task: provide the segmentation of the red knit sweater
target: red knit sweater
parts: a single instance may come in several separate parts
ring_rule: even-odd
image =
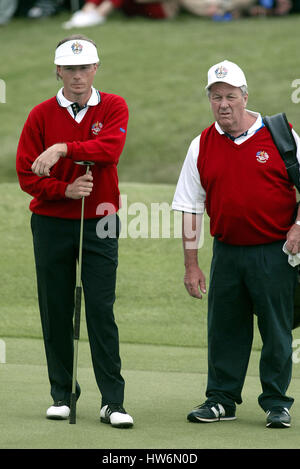
[[[128,108],[124,99],[116,95],[101,92],[101,100],[98,105],[90,107],[81,122],[77,123],[69,113],[67,109],[60,106],[54,97],[34,107],[28,117],[21,134],[17,151],[16,167],[21,188],[33,197],[29,208],[35,213],[55,217],[76,219],[80,218],[81,208],[81,199],[77,200],[69,199],[64,196],[67,185],[86,172],[85,167],[73,163],[77,161],[88,160],[96,163],[91,168],[94,186],[91,195],[85,198],[85,218],[94,218],[100,215],[96,213],[99,204],[104,203],[112,207],[112,212],[119,209],[119,195],[117,165],[125,143],[128,119]],[[56,143],[66,143],[68,148],[67,156],[60,159],[52,168],[50,177],[38,177],[31,170],[31,166],[35,159],[46,149]]]
[[[292,225],[296,202],[295,189],[290,181],[283,161],[268,131],[265,127],[241,144],[237,145],[224,135],[220,134],[213,124],[201,134],[200,143],[200,150],[197,164],[202,185],[206,192],[206,209],[210,219],[211,234],[226,243],[237,245],[253,245],[272,242],[286,239],[286,234]]]

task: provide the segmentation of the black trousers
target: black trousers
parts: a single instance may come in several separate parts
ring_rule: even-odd
[[[31,220],[36,268],[39,304],[51,392],[54,401],[63,401],[68,404],[70,400],[72,381],[73,357],[73,330],[74,292],[76,280],[76,268],[79,246],[80,220],[71,220],[49,217],[33,214]],[[111,403],[123,404],[124,395],[124,381],[120,373],[121,367],[118,330],[114,318],[113,307],[115,299],[116,276],[118,261],[118,229],[116,237],[100,239],[96,233],[97,219],[86,219],[84,223],[82,262],[82,282],[85,304],[87,328],[95,377],[102,397],[102,406]],[[114,215],[117,226],[119,229],[119,217]],[[80,387],[77,382],[77,398],[80,394]]]
[[[292,373],[292,332],[294,291],[297,279],[297,270],[289,265],[287,255],[282,251],[283,241],[255,246],[235,246],[224,244],[215,239],[211,269],[208,302],[208,381],[206,393],[208,400],[234,407],[242,402],[241,395],[253,341],[253,313],[257,314],[258,326],[262,340],[262,346],[260,362],[260,376],[262,391],[258,398],[259,404],[265,411],[276,405],[290,408],[293,402],[293,398],[286,396]]]

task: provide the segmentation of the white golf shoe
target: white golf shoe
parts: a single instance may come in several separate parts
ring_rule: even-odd
[[[114,427],[121,428],[129,428],[133,426],[133,418],[128,414],[126,412],[122,405],[115,404],[110,404],[102,407],[100,413],[100,421],[104,423],[110,424]]]
[[[99,25],[104,23],[106,19],[105,17],[101,16],[96,12],[90,12],[78,11],[73,14],[73,15],[70,20],[62,24],[63,29],[68,29],[86,27],[94,26]]]
[[[51,406],[47,409],[46,416],[48,419],[61,420],[65,420],[69,418],[70,412],[70,408],[66,405],[60,401],[56,402]]]

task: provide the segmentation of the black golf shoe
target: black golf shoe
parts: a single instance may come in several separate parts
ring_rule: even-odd
[[[235,409],[226,407],[219,403],[209,402],[209,401],[194,408],[187,416],[187,418],[190,422],[201,423],[207,423],[221,421],[228,421],[236,419],[235,413]]]
[[[291,424],[291,419],[288,408],[278,407],[274,407],[272,408],[266,412],[267,414],[266,427],[271,428],[289,428]]]

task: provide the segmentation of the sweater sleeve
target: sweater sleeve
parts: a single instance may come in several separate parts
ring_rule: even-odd
[[[29,115],[26,121],[21,134],[17,150],[16,163],[16,169],[21,189],[36,198],[46,200],[59,200],[65,198],[65,191],[68,184],[65,182],[57,180],[55,177],[39,177],[32,172],[31,167],[36,158],[45,150],[43,141],[41,124],[38,119],[37,113],[34,109]]]
[[[81,141],[66,142],[68,150],[66,156],[75,161],[82,161],[87,160],[92,161],[100,165],[118,164],[119,159],[125,144],[128,121],[128,108],[124,99],[115,95],[110,101],[103,105],[107,107],[104,120],[101,124],[103,126],[97,136],[97,137],[89,140]]]
[[[201,184],[199,172],[197,167],[197,163],[200,146],[200,136],[198,136],[191,143],[182,167],[179,178],[177,183],[172,205],[173,210],[191,213],[198,213],[196,214],[204,213],[205,209],[206,194]]]

